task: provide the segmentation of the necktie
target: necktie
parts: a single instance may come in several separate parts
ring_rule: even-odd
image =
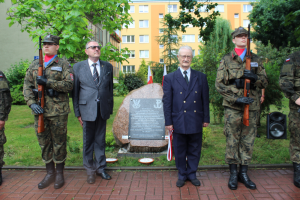
[[[93,74],[93,79],[96,85],[97,85],[99,81],[99,77],[96,66],[97,64],[98,63],[93,63],[92,66],[94,67]]]
[[[187,75],[187,71],[182,72],[186,75],[184,77],[186,82],[188,85],[189,81]]]

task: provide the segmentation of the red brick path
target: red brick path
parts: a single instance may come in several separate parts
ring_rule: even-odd
[[[136,171],[108,172],[114,179],[107,181],[97,176],[95,184],[87,184],[85,171],[65,170],[65,184],[63,188],[55,190],[53,185],[41,190],[37,188],[37,185],[43,178],[46,172],[42,170],[3,170],[3,175],[4,181],[0,189],[0,199],[28,199],[32,200],[37,199],[61,199],[72,200],[87,199],[148,200],[153,199],[157,200],[161,199],[168,200],[190,199],[213,200],[224,199],[239,200],[267,200],[271,199],[278,200],[300,200],[300,188],[295,187],[292,182],[293,172],[290,168],[281,170],[249,170],[249,176],[257,185],[257,190],[249,190],[243,184],[239,183],[237,190],[233,191],[228,188],[227,183],[229,175],[228,170],[210,171],[201,171],[196,174],[201,181],[201,187],[194,187],[190,182],[186,182],[185,186],[180,189],[176,187],[177,171]]]

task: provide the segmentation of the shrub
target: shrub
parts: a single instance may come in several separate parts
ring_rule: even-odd
[[[126,96],[128,93],[128,89],[124,83],[124,75],[122,71],[120,71],[119,74],[118,82],[119,82],[116,87],[115,90],[116,88],[116,96]]]
[[[11,95],[13,100],[12,104],[15,105],[22,105],[26,104],[25,99],[24,101],[23,90],[24,78],[27,70],[30,64],[29,60],[22,60],[18,62],[20,63],[15,63],[12,67],[7,70],[6,74],[5,74],[8,80],[10,85]]]
[[[211,128],[207,127],[203,127],[202,136],[202,143],[204,143],[211,133]]]
[[[75,153],[80,153],[80,142],[72,140],[71,142],[70,136],[67,136],[67,145],[69,149],[70,153],[77,154]]]
[[[135,89],[142,87],[144,84],[144,82],[139,78],[137,74],[126,74],[124,78],[124,83],[127,88],[129,92]]]

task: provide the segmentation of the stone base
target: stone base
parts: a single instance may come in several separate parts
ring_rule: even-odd
[[[153,158],[163,156],[167,156],[167,150],[160,152],[139,152],[141,153],[131,152],[127,151],[125,148],[120,148],[118,153],[117,156],[118,157],[122,157],[126,156],[128,157],[132,157],[141,158],[139,157]]]

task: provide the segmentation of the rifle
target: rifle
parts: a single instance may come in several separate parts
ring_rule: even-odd
[[[251,70],[251,63],[250,46],[250,24],[248,24],[248,33],[247,44],[246,61],[246,68],[244,69]],[[244,106],[243,123],[245,126],[249,126],[249,109],[250,105],[249,104],[245,104]],[[245,79],[244,90],[244,97],[249,97],[250,91],[250,81],[249,79]]]
[[[44,75],[43,60],[43,55],[41,45],[41,35],[39,38],[39,61],[38,76],[42,76]],[[38,85],[38,102],[41,107],[44,108],[44,85]],[[38,125],[38,133],[41,133],[45,131],[44,124],[43,113],[41,114],[39,114]]]

